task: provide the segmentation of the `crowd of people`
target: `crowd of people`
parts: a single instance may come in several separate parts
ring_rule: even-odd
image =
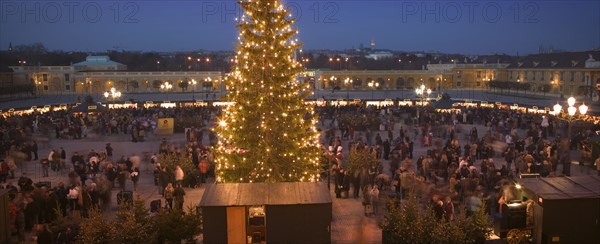
[[[468,214],[475,212],[485,203],[491,212],[498,211],[498,202],[503,196],[503,190],[516,177],[526,174],[544,177],[571,176],[571,151],[577,148],[583,156],[589,151],[584,142],[591,137],[600,129],[598,125],[590,123],[572,124],[573,136],[569,138],[565,121],[546,115],[523,113],[516,110],[484,108],[464,108],[460,112],[440,113],[428,107],[418,111],[413,107],[389,107],[381,109],[353,106],[321,108],[321,122],[324,127],[323,150],[328,159],[330,174],[334,176],[335,193],[338,198],[363,196],[365,206],[375,206],[379,203],[373,201],[372,189],[378,189],[377,195],[389,193],[399,198],[406,197],[409,192],[419,197],[423,203],[429,202],[440,218],[453,219],[454,211],[464,206]],[[388,164],[389,172],[382,171],[383,167],[366,167],[354,169],[343,156],[345,147],[348,152],[355,150],[365,150],[372,153],[383,164]],[[369,116],[378,117],[379,124],[345,124],[342,116],[352,117]],[[590,163],[595,163],[600,176],[600,159],[593,159]],[[413,155],[416,147],[420,147],[423,155]],[[355,127],[366,127],[356,131]]]
[[[514,177],[524,174],[538,174],[543,177],[570,175],[571,149],[582,149],[584,142],[598,130],[598,125],[582,123],[572,127],[574,137],[568,138],[566,123],[551,116],[523,113],[518,111],[486,108],[465,108],[459,112],[441,113],[429,108],[344,106],[346,107],[318,107],[325,165],[323,179],[331,182],[336,197],[362,199],[365,215],[382,214],[382,204],[387,197],[405,198],[409,193],[418,196],[424,204],[429,203],[439,219],[453,220],[455,212],[463,205],[469,214],[476,212],[485,202],[492,212],[503,197],[502,188]],[[91,209],[109,210],[114,188],[117,192],[138,191],[141,164],[152,165],[154,182],[160,195],[164,200],[166,209],[184,208],[185,187],[199,187],[215,174],[213,151],[202,142],[206,136],[211,146],[218,140],[213,132],[204,128],[212,122],[221,109],[214,107],[205,108],[147,109],[120,109],[98,114],[73,114],[63,111],[0,118],[0,184],[11,192],[10,220],[21,241],[26,232],[36,230],[43,241],[48,231],[47,225],[59,216],[88,217]],[[54,140],[78,140],[92,134],[103,136],[126,134],[135,142],[144,140],[145,135],[154,133],[156,117],[180,117],[192,113],[200,123],[196,127],[192,124],[183,131],[186,139],[184,144],[170,143],[164,138],[160,143],[157,152],[146,156],[131,155],[113,159],[114,150],[110,142],[101,148],[70,152],[61,147],[51,149],[48,155],[39,155],[39,142],[33,135],[46,135]],[[22,173],[15,186],[10,179],[17,177],[18,167],[29,160],[40,164],[42,174],[35,185],[30,175]],[[376,163],[355,167],[349,165],[350,151],[364,152],[376,159]],[[53,187],[42,179],[52,174],[61,175],[67,173],[68,180]],[[66,238],[58,243],[68,243],[76,234],[76,228],[70,228],[64,233],[54,233]],[[348,118],[369,118],[355,121]],[[594,159],[598,167],[600,159]]]

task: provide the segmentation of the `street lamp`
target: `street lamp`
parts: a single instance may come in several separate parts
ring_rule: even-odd
[[[345,86],[347,93],[347,98],[349,101],[349,84],[351,84],[351,80],[348,76],[344,81]]]
[[[378,88],[379,87],[379,83],[374,81],[375,80],[373,80],[369,82],[368,85],[368,86],[373,89],[371,91],[372,97],[371,99],[374,99],[374,90]]]
[[[564,120],[568,121],[568,137],[570,141],[571,135],[571,123],[577,119],[575,116],[578,110],[581,115],[583,115],[587,114],[588,108],[588,106],[583,103],[580,105],[578,109],[574,106],[576,102],[576,100],[574,97],[570,97],[567,99],[567,103],[569,107],[567,109],[567,114],[570,116],[565,116]],[[553,106],[554,113],[557,117],[561,114],[562,110],[562,106],[557,102],[558,103]]]
[[[195,95],[196,85],[197,83],[194,78],[193,80],[192,78],[191,83],[193,86],[193,99],[195,102]]]
[[[170,83],[166,81],[162,84],[161,84],[160,88],[166,92],[167,92],[171,89],[172,89],[172,84],[170,84]],[[167,94],[167,101],[168,99],[168,93]]]
[[[117,91],[114,87],[110,89],[110,92],[104,92],[104,96],[108,101],[109,97],[111,101],[113,101],[121,97],[121,95],[122,95],[120,91]]]
[[[333,94],[338,87],[339,89],[339,87],[337,83],[338,78],[334,76],[332,76],[331,75],[330,80],[332,87],[332,92]]]
[[[205,84],[207,82],[212,82],[212,79],[209,77],[205,78],[204,80]],[[208,99],[208,98],[210,91],[209,92],[209,93],[206,94],[206,99]],[[211,85],[211,90],[212,88],[212,83]]]
[[[433,90],[426,88],[424,84],[423,83],[420,87],[415,89],[415,93],[420,97],[421,101],[421,106],[425,106],[424,105],[425,94],[427,94],[427,100],[432,91]],[[419,111],[417,108],[417,118],[419,118]]]

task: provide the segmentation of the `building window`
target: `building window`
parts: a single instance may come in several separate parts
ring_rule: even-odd
[[[564,72],[560,71],[562,72],[559,72],[559,80],[562,81],[563,81]]]
[[[49,89],[48,85],[44,85],[43,88],[45,91],[48,91]]]
[[[545,79],[545,72],[542,71],[541,74],[541,78],[540,76],[541,81],[544,81]]]
[[[554,79],[554,73],[552,72],[550,72],[550,80],[553,81]]]
[[[481,73],[481,71],[477,71],[476,76],[477,78],[481,78],[482,71]]]
[[[536,72],[531,72],[532,74],[532,80],[535,80],[536,78]]]
[[[461,79],[462,76],[462,72],[461,71],[457,71],[457,79]]]
[[[70,85],[66,85],[65,88],[66,91],[70,91]]]
[[[48,75],[46,74],[44,74],[42,75],[43,79],[42,77],[43,81],[48,81]]]
[[[462,83],[460,81],[456,83],[457,88],[458,87],[461,87],[462,85]]]
[[[509,79],[512,80],[513,78],[513,71],[510,71],[509,74]]]
[[[70,81],[70,74],[64,74],[64,80],[66,81]]]
[[[519,80],[520,80],[520,72],[517,72],[516,79]]]
[[[479,87],[481,86],[481,82],[476,82],[476,86]]]
[[[576,72],[571,71],[570,74],[570,81],[573,82],[574,81],[575,73]]]

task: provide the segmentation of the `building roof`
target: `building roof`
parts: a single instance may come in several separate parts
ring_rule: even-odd
[[[106,56],[88,56],[85,61],[73,64],[71,65],[74,66],[110,66],[125,65],[120,63],[110,60],[110,57]]]
[[[227,183],[210,185],[205,191],[201,200],[200,206],[238,206],[261,205],[286,205],[315,204],[332,203],[331,197],[325,183],[321,182],[284,182],[280,183]]]
[[[543,178],[527,178],[519,179],[518,182],[525,188],[530,190],[534,193],[546,200],[578,199],[583,198],[600,198],[600,176],[592,175],[588,175],[586,176],[563,177]]]
[[[508,68],[517,69],[521,68],[525,69],[536,68],[585,68],[585,64],[591,54],[595,59],[600,59],[600,51],[590,51],[588,52],[562,52],[558,53],[536,54],[525,56],[514,60]]]

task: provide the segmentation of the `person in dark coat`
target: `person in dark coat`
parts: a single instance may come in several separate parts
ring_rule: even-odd
[[[383,157],[385,160],[389,160],[389,154],[391,149],[389,140],[387,138],[383,143]]]
[[[31,147],[31,152],[32,152],[34,156],[34,160],[38,160],[38,145],[36,141],[34,140]]]
[[[349,193],[351,178],[352,176],[345,171],[344,170],[344,175],[342,183],[342,191],[346,193],[345,196],[345,198],[349,197]]]
[[[359,170],[355,170],[352,175],[352,178],[353,196],[355,199],[359,198],[360,182],[360,172]]]
[[[177,184],[177,186],[175,189],[173,194],[175,207],[179,210],[183,210],[184,200],[185,194],[186,194],[184,190],[181,185],[182,184]]]
[[[134,191],[137,191],[137,188],[140,176],[140,171],[138,167],[134,167],[131,171],[130,176],[133,183],[134,189]]]
[[[113,154],[113,148],[112,148],[110,143],[107,143],[105,148],[106,152],[107,160],[112,160]]]
[[[335,169],[334,167],[335,172],[334,176],[335,190],[336,198],[340,198],[342,190],[344,177],[344,170],[340,168],[339,170],[337,167],[338,166],[334,164]]]

